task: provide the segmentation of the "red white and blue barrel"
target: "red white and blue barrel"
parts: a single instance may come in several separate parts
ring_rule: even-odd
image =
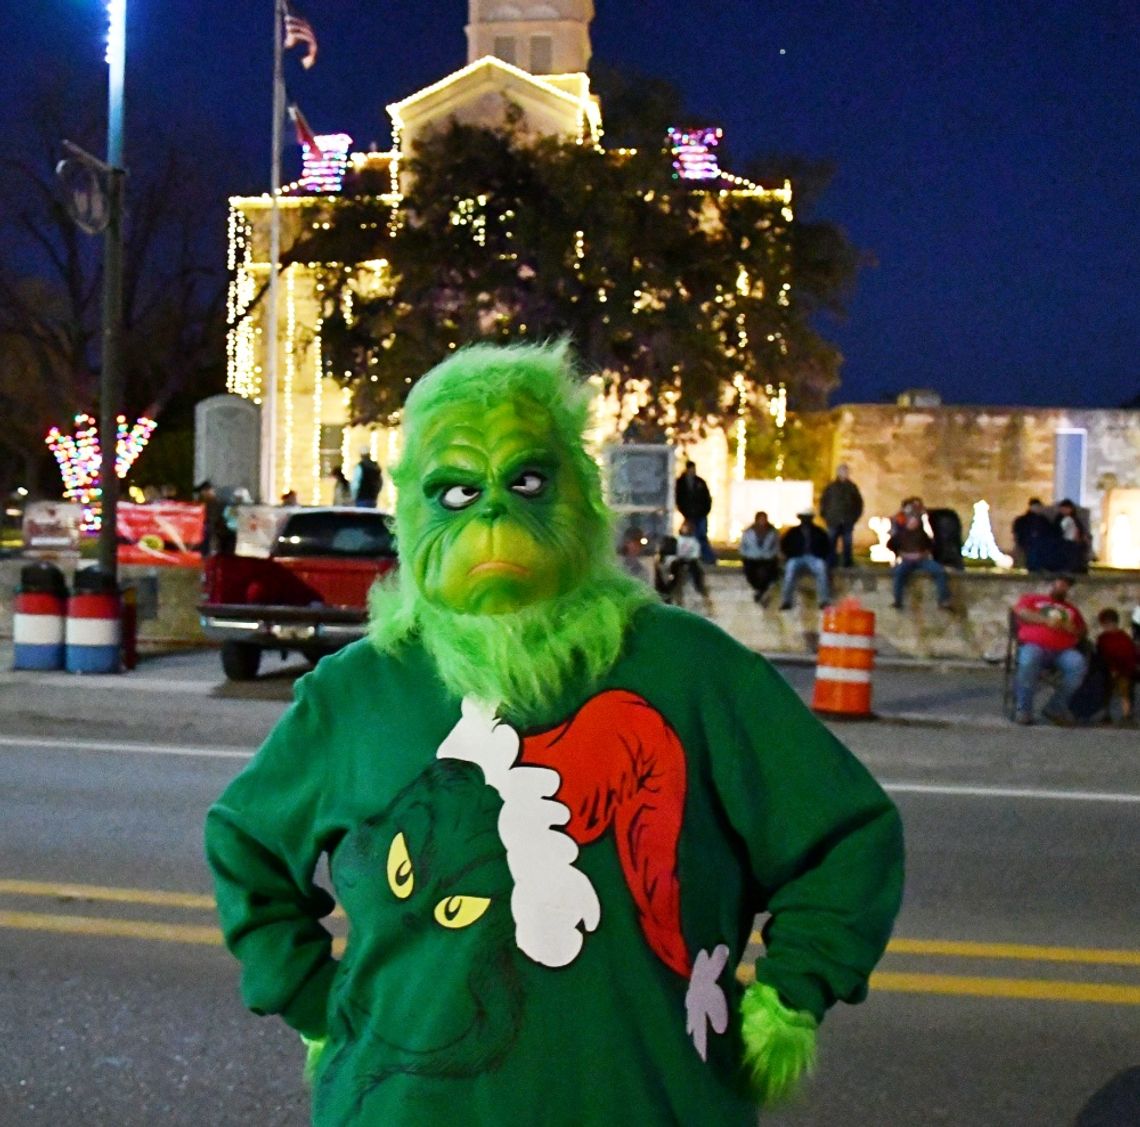
[[[85,593],[75,592],[68,598],[65,628],[65,669],[74,673],[120,673],[121,609],[119,593]]]
[[[13,619],[13,637],[14,645],[13,668],[17,670],[61,670],[64,666],[66,597],[61,594],[31,591],[18,591],[15,597]]]

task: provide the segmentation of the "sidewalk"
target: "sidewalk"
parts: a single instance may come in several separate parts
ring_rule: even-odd
[[[273,663],[265,676],[241,685],[224,681],[214,648],[142,655],[136,670],[118,675],[70,674],[66,672],[12,671],[12,643],[0,640],[0,711],[17,706],[22,713],[40,713],[53,719],[82,716],[93,695],[129,694],[134,701],[141,694],[187,699],[224,700],[231,705],[280,703],[282,707],[291,699],[293,680],[306,667],[298,661],[286,666]],[[873,693],[874,722],[985,728],[1010,726],[1002,714],[1002,668],[975,662],[895,657],[879,660],[874,674]],[[811,655],[769,654],[769,658],[805,701],[810,702],[816,666]],[[837,723],[849,723],[841,718],[828,718]]]

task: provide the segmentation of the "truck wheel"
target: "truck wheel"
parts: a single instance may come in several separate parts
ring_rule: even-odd
[[[254,679],[258,673],[261,657],[261,647],[247,642],[224,641],[221,650],[221,659],[224,673],[229,680],[244,681]]]

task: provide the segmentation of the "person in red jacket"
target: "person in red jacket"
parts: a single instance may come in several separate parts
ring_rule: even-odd
[[[1131,723],[1133,716],[1133,697],[1138,661],[1137,646],[1127,632],[1120,628],[1119,612],[1112,608],[1106,608],[1099,613],[1097,618],[1100,629],[1096,643],[1096,649],[1108,675],[1108,688],[1106,704],[1110,715],[1113,697],[1119,699],[1121,719],[1125,723]]]
[[[1080,612],[1068,599],[1074,579],[1067,575],[1054,578],[1048,593],[1023,595],[1011,609],[1017,624],[1018,653],[1015,680],[1015,721],[1020,724],[1033,724],[1033,700],[1038,681],[1044,668],[1057,667],[1062,680],[1042,714],[1051,722],[1062,724],[1073,723],[1068,703],[1081,684],[1087,671],[1087,660],[1079,645],[1087,634],[1087,626]]]

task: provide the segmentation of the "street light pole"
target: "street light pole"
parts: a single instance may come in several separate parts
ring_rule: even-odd
[[[123,395],[122,353],[123,227],[124,168],[123,163],[123,123],[127,0],[106,0],[109,25],[106,58],[109,67],[107,148],[109,220],[104,235],[103,319],[99,430],[101,442],[101,523],[99,545],[100,568],[117,583],[117,512],[119,484],[116,468],[118,421]]]

